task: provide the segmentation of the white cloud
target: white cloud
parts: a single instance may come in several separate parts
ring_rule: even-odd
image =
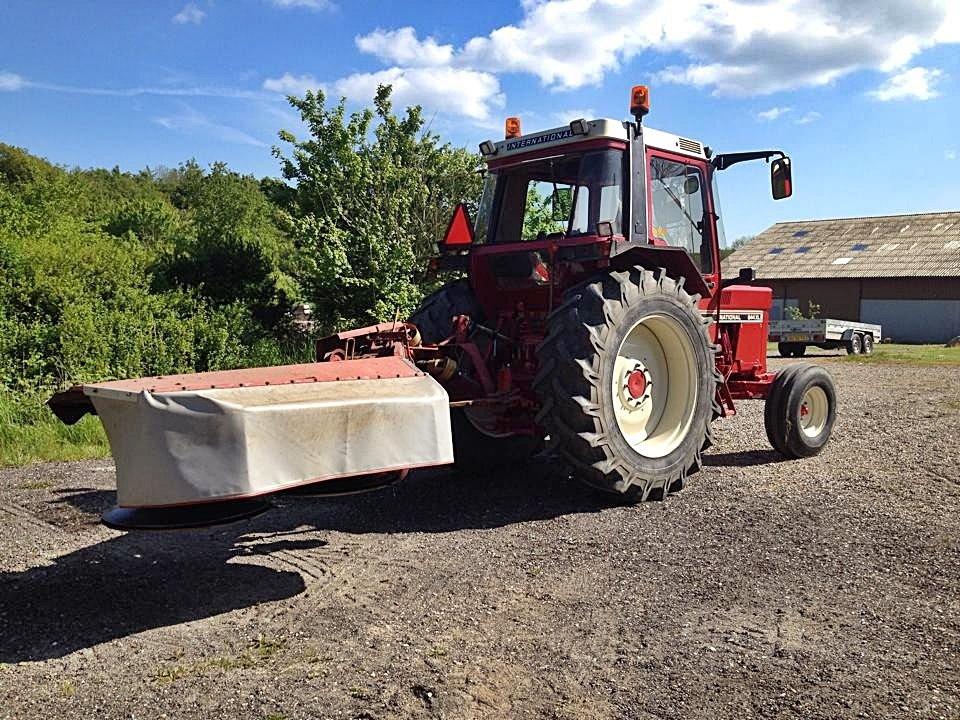
[[[391,84],[393,89],[393,101],[400,106],[420,104],[430,111],[444,112],[467,117],[477,121],[487,120],[492,109],[503,107],[504,101],[497,78],[489,73],[447,67],[425,68],[410,68],[392,67],[378,72],[354,74],[336,81],[333,85],[335,92],[358,102],[370,103],[379,84]]]
[[[957,151],[952,149],[947,149],[944,154],[944,158],[949,161],[957,160]]]
[[[773,107],[767,110],[758,112],[756,115],[759,120],[769,121],[773,121],[792,111],[792,107]]]
[[[0,72],[0,92],[5,91],[17,91],[24,87],[27,83],[25,79],[21,76],[13,73],[5,72]]]
[[[954,0],[687,0],[524,0],[522,20],[467,40],[461,48],[453,50],[451,65],[497,74],[512,72],[533,74],[552,89],[572,89],[600,83],[606,76],[640,53],[682,53],[689,61],[655,73],[659,80],[702,87],[724,95],[758,95],[802,87],[826,85],[858,69],[877,69],[887,73],[897,72],[921,51],[940,43],[960,42],[959,14]],[[406,64],[373,39],[391,38],[391,31],[378,30],[370,35],[370,52],[400,64]],[[420,42],[412,29],[402,28],[404,42],[414,48],[428,45],[431,39]],[[433,44],[438,56],[449,48]]]
[[[313,10],[324,10],[334,6],[330,0],[271,0],[272,4],[277,7],[284,8],[303,8]]]
[[[888,101],[912,99],[919,100],[927,100],[937,97],[939,94],[935,88],[936,84],[943,78],[943,71],[935,68],[917,67],[910,68],[891,76],[877,89],[867,94],[880,101]]]
[[[809,111],[802,116],[802,117],[795,121],[798,125],[808,124],[819,120],[822,116],[821,112],[814,111]]]
[[[551,121],[557,125],[565,125],[576,119],[581,119],[592,120],[597,118],[597,114],[595,110],[591,108],[574,108],[551,113],[549,117]]]
[[[205,12],[199,8],[193,3],[187,3],[180,12],[173,16],[172,22],[179,24],[200,24],[206,16]]]
[[[318,81],[310,74],[305,74],[297,76],[290,73],[284,73],[280,78],[269,78],[264,81],[263,85],[263,89],[268,91],[282,93],[288,95],[303,95],[307,91],[325,90],[324,84]]]
[[[416,31],[410,26],[391,31],[377,29],[364,36],[357,36],[355,40],[357,47],[362,51],[376,56],[385,62],[408,66],[432,66],[448,64],[453,56],[453,45],[439,45],[432,36],[420,41],[417,37]]]
[[[190,134],[200,134],[210,136],[224,142],[262,147],[268,147],[268,145],[247,133],[237,128],[217,123],[188,105],[184,104],[180,113],[171,116],[157,117],[153,118],[153,122],[167,129]]]
[[[361,103],[369,104],[379,85],[388,84],[393,88],[392,100],[400,107],[420,104],[429,111],[438,111],[482,121],[488,118],[492,109],[502,107],[504,100],[497,78],[491,74],[465,69],[446,67],[395,67],[373,72],[352,74],[329,83],[318,81],[312,74],[294,75],[288,72],[277,78],[269,78],[262,83],[264,90],[286,94],[301,95],[308,90],[320,90]]]
[[[923,77],[905,68],[920,53],[941,43],[960,43],[960,3],[955,0],[652,0],[520,0],[522,18],[457,44],[442,44],[429,35],[421,39],[413,27],[379,28],[354,39],[359,50],[379,58],[388,68],[327,81],[326,86],[368,103],[376,82],[398,82],[397,103],[410,102],[484,121],[492,110],[505,104],[499,77],[511,73],[534,75],[550,90],[565,91],[598,84],[643,52],[647,72],[635,81],[652,79],[703,88],[717,95],[756,96],[806,87],[824,86],[856,71],[875,70],[889,76],[890,88],[882,87],[875,96],[930,96],[941,71],[930,68]],[[288,92],[318,83],[313,77],[289,75]],[[800,125],[815,121],[820,115],[808,113],[793,121]],[[657,68],[656,57],[670,57],[674,65]],[[272,0],[292,4],[324,0]]]

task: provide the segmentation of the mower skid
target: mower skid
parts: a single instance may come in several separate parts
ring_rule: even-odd
[[[447,392],[433,379],[399,357],[387,357],[276,368],[264,368],[86,385],[82,391],[91,400],[106,429],[116,466],[119,507],[157,508],[266,495],[306,483],[452,462],[453,456]]]

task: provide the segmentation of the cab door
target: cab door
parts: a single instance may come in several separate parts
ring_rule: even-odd
[[[720,278],[715,215],[710,183],[711,179],[710,168],[705,160],[653,148],[647,148],[647,175],[649,182],[647,217],[649,238],[653,244],[685,248],[700,271],[712,291],[718,287]],[[713,308],[720,293],[713,292],[713,298],[703,298],[701,309]]]

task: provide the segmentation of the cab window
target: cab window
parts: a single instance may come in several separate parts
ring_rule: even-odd
[[[500,168],[488,175],[483,199],[478,215],[476,236],[483,242],[498,243],[513,243],[543,239],[550,236],[574,237],[596,235],[598,222],[611,222],[615,234],[620,234],[622,221],[624,154],[621,150],[597,150],[548,157]]]
[[[703,174],[698,167],[658,157],[652,157],[650,163],[650,180],[652,203],[650,230],[652,237],[664,242],[670,246],[684,247],[704,273],[712,272],[712,256],[705,196],[705,186]]]

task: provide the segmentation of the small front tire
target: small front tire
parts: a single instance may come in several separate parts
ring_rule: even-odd
[[[830,438],[836,415],[836,393],[832,378],[823,368],[804,363],[789,366],[777,375],[765,403],[764,413],[766,433],[772,446],[786,457],[794,459],[817,455]]]

